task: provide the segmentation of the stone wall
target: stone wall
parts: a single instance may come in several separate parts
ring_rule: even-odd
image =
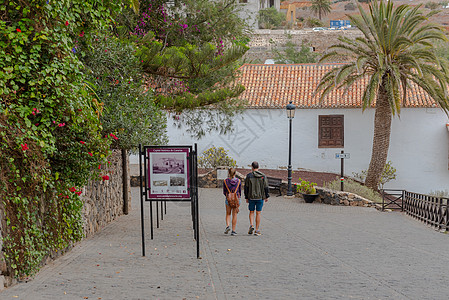
[[[119,216],[123,214],[124,207],[123,186],[123,171],[121,151],[117,150],[116,152],[115,149],[108,160],[110,163],[108,167],[102,170],[102,174],[106,174],[110,176],[109,180],[104,180],[92,181],[84,188],[84,192],[82,198],[84,201],[83,213],[84,233],[86,237],[90,236],[115,219]],[[128,189],[129,199],[131,199],[130,193],[130,189]],[[130,209],[130,201],[128,204],[128,209]],[[129,163],[127,165],[129,169]]]
[[[250,60],[258,59],[263,62],[267,59],[273,57],[271,50],[276,47],[282,47],[290,39],[287,37],[291,37],[290,41],[299,46],[303,44],[303,43],[308,44],[314,48],[316,52],[323,53],[329,46],[338,42],[338,37],[343,36],[341,37],[353,38],[362,36],[361,31],[355,29],[341,30],[330,30],[314,31],[311,29],[305,29],[301,30],[257,30],[253,33],[252,38],[248,45],[250,48],[244,57]]]
[[[84,202],[83,213],[83,221],[85,237],[89,237],[122,214],[124,210],[123,175],[123,169],[121,151],[117,150],[107,159],[111,162],[108,167],[102,170],[102,174],[109,174],[109,180],[90,181],[88,185],[83,188],[83,192],[81,196]],[[1,234],[1,221],[0,223],[0,291],[5,287],[9,286],[16,283],[16,279],[7,276],[8,272],[7,266],[3,258]],[[41,262],[43,266],[71,249],[67,248],[57,252],[51,253]],[[131,199],[131,192],[128,187],[128,199]],[[125,163],[129,169],[129,158]],[[128,204],[128,209],[130,209],[130,200]]]
[[[324,188],[320,187],[316,187],[318,195],[315,202],[332,205],[358,206],[381,208],[381,206],[369,200],[358,195],[353,193],[337,191]],[[217,180],[217,170],[212,170],[207,173],[199,175],[198,182],[199,188],[222,188],[221,180]],[[288,186],[288,181],[283,181],[281,185],[281,191],[283,195],[286,195]],[[292,187],[295,197],[301,198],[302,197],[300,193],[296,193],[296,183],[292,183],[293,187]],[[236,176],[242,180],[244,180],[245,176],[237,172]]]
[[[315,201],[321,203],[333,205],[357,206],[370,207],[374,207],[381,210],[381,206],[377,204],[372,201],[353,193],[337,191],[324,188],[318,186],[316,189],[319,195]]]

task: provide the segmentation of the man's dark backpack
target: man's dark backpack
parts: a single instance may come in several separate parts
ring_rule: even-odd
[[[241,182],[240,179],[234,191],[231,191],[228,186],[225,179],[224,183],[228,191],[226,198],[230,207],[235,209],[236,213],[240,212],[239,211],[239,199],[237,195],[237,191]]]

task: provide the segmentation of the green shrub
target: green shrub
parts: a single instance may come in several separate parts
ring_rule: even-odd
[[[274,7],[270,7],[270,8],[260,10],[259,13],[258,20],[259,18],[259,28],[264,29],[271,29],[279,27],[281,24],[285,19],[285,15],[277,11],[278,10]]]
[[[383,171],[381,175],[381,178],[379,184],[379,189],[383,189],[384,185],[385,184],[390,181],[396,179],[396,168],[394,168],[391,161],[388,161],[385,166]],[[367,175],[367,170],[362,170],[361,173],[353,172],[353,177],[358,180],[364,183]]]
[[[345,4],[344,7],[345,10],[354,11],[356,9],[356,5],[352,2]]]
[[[325,24],[320,20],[316,18],[310,17],[305,20],[305,27],[309,28],[318,27],[325,27]]]
[[[429,195],[438,197],[449,198],[449,190],[445,189],[447,190],[441,190],[431,191],[429,194]]]
[[[296,188],[297,192],[305,194],[316,194],[316,190],[315,187],[317,184],[313,182],[311,182],[304,180],[301,178],[299,178],[299,183],[296,184]]]
[[[198,162],[199,167],[206,168],[215,168],[219,166],[223,166],[234,167],[236,166],[236,161],[230,157],[228,155],[228,151],[226,150],[222,147],[216,148],[217,147],[212,147],[203,152],[203,154],[199,157]]]
[[[382,199],[381,195],[377,192],[365,186],[358,182],[351,179],[346,179],[344,183],[344,191],[356,194],[362,197],[377,203],[381,203]],[[329,182],[324,183],[324,187],[334,190],[341,190],[341,183],[340,179],[336,179],[335,181]]]
[[[439,6],[441,6],[441,4],[434,2],[429,1],[429,3],[428,1],[425,5],[425,8],[427,8],[431,10],[435,10],[438,9]]]
[[[86,77],[100,102],[104,104],[104,110],[100,116],[104,134],[115,133],[118,139],[114,141],[113,147],[122,149],[135,150],[139,144],[150,145],[159,145],[167,142],[166,133],[166,119],[165,112],[156,105],[152,91],[145,91],[144,77],[140,62],[135,55],[136,49],[134,44],[111,35],[99,33],[88,37],[79,38],[86,44],[79,43],[77,55],[84,64]]]

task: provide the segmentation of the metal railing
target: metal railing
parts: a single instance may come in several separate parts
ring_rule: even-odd
[[[382,198],[382,212],[383,210],[384,212],[385,208],[395,209],[399,209],[404,210],[403,204],[404,194],[405,190],[387,189],[383,189],[381,190]]]
[[[449,214],[448,203],[449,199],[445,197],[440,197],[428,195],[413,193],[404,191],[404,209],[409,215],[418,219],[440,230],[447,231],[449,230]]]
[[[382,203],[382,210],[392,205],[396,205],[396,208],[399,208],[407,214],[441,231],[449,231],[449,198],[415,193],[402,190],[396,190],[386,189],[381,191],[383,200]]]

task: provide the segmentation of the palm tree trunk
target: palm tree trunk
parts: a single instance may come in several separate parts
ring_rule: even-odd
[[[374,123],[374,133],[371,159],[365,183],[365,185],[374,190],[378,190],[378,188],[382,173],[386,163],[388,154],[390,139],[392,116],[392,112],[388,100],[388,95],[383,84],[379,88],[377,99]]]

